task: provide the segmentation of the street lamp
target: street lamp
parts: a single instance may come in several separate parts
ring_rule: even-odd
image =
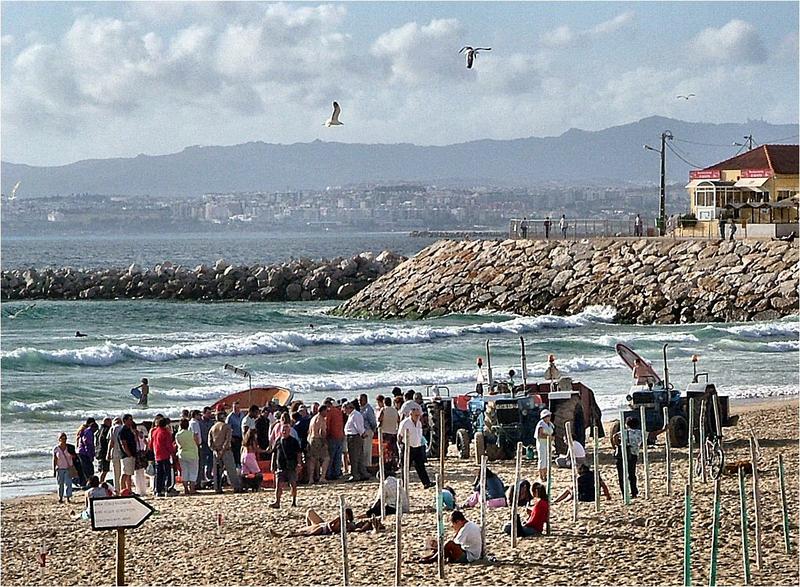
[[[742,137],[747,141],[748,149],[749,150],[753,150],[754,140],[751,133],[750,135]],[[732,146],[737,146],[741,147],[745,146],[745,143],[734,142],[733,141]]]
[[[667,130],[661,133],[661,149],[656,149],[647,145],[643,145],[644,149],[656,152],[660,154],[660,191],[659,214],[659,235],[664,237],[666,229],[666,211],[665,188],[665,162],[666,140],[672,140],[673,138],[671,131]]]

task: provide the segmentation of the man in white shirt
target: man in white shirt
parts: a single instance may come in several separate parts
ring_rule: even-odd
[[[365,430],[364,442],[362,443],[363,449],[363,459],[366,466],[371,465],[372,457],[373,439],[377,430],[377,420],[375,412],[369,403],[367,394],[361,394],[359,397],[360,410],[364,420]]]
[[[585,463],[586,454],[585,449],[581,443],[577,440],[573,438],[573,448],[572,453],[575,458],[576,468]],[[572,464],[570,459],[571,455],[569,453],[565,455],[561,455],[556,458],[556,465],[560,468],[570,468]],[[564,440],[566,447],[568,441],[565,435]]]
[[[351,474],[347,481],[369,480],[371,478],[364,461],[364,455],[363,444],[365,436],[365,426],[363,417],[356,407],[357,401],[345,403],[344,410],[347,417],[344,428],[350,460]]]
[[[242,438],[250,428],[255,430],[255,421],[259,415],[259,411],[258,406],[252,405],[248,411],[248,413],[241,418],[240,427]]]
[[[381,491],[383,495],[386,515],[391,515],[396,513],[397,507],[397,495],[398,481],[393,470],[386,471],[386,477],[384,481],[383,487],[378,489],[375,501],[372,506],[365,514],[366,517],[376,516],[380,516],[381,498]],[[401,487],[400,492],[400,497],[403,509],[403,513],[410,513],[410,508],[408,494],[406,490]]]
[[[401,423],[398,430],[398,441],[404,444],[408,439],[408,444],[410,448],[410,459],[413,463],[420,480],[426,489],[434,486],[429,477],[425,467],[425,463],[426,459],[421,420],[421,411],[416,410],[412,410],[409,417],[404,419]],[[404,454],[404,447],[401,453]]]
[[[482,555],[481,549],[482,545],[480,527],[473,522],[467,520],[462,512],[457,510],[451,513],[451,523],[456,537],[444,544],[444,556],[446,561],[452,563],[469,563],[480,559]],[[418,562],[425,563],[432,563],[437,561],[437,552],[421,558]]]

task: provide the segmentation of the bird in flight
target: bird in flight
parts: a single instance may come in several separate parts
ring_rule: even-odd
[[[334,126],[343,125],[343,123],[339,121],[339,117],[341,110],[340,106],[339,106],[338,102],[334,101],[333,104],[333,111],[331,116],[324,124],[324,126],[329,127]]]
[[[36,305],[35,303],[27,306],[13,313],[8,313],[6,314],[6,318],[11,319],[15,319],[22,314],[33,309]]]
[[[473,63],[474,59],[478,56],[478,51],[490,51],[492,48],[486,48],[478,47],[474,48],[470,46],[464,46],[458,53],[466,52],[466,60],[467,68],[471,70]]]
[[[690,98],[695,97],[695,94],[694,93],[690,93],[686,95],[680,95],[676,96],[676,99],[683,99],[688,101]]]

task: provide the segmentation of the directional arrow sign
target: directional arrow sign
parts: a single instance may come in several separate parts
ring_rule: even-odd
[[[138,528],[156,510],[138,496],[125,496],[123,497],[110,497],[94,498],[90,500],[90,507],[92,526],[92,530],[106,530]]]

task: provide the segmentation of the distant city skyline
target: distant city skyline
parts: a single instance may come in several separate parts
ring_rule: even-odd
[[[255,141],[290,143],[316,140],[371,143],[449,144],[472,140],[558,135],[573,127],[593,131],[655,115],[715,123],[763,119],[775,124],[798,123],[798,3],[772,2],[393,3],[164,3],[2,2],[2,160],[35,165],[59,165],[83,159],[171,153],[193,144],[224,145]],[[470,71],[457,51],[464,45],[493,47],[479,56]],[[343,127],[324,128],[333,99],[341,103]],[[687,101],[676,96],[696,94]]]

